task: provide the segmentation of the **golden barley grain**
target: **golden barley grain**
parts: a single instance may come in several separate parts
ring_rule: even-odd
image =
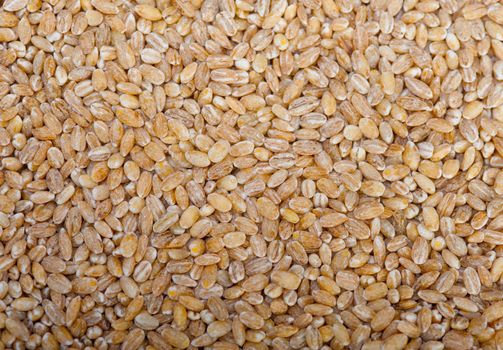
[[[192,0],[127,2],[100,0],[77,2],[4,0],[0,8],[0,349],[261,349],[500,349],[503,293],[503,170],[503,6],[497,1],[421,0],[417,1],[259,0]]]

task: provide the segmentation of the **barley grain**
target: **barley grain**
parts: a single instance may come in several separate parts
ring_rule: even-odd
[[[226,349],[402,349],[497,349],[502,340],[503,221],[501,196],[503,192],[503,51],[502,6],[496,1],[290,1],[195,0],[124,2],[94,0],[77,5],[71,2],[4,0],[0,14],[0,281],[0,348],[144,349],[197,348]]]

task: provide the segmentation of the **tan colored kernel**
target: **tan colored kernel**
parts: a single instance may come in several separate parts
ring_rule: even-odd
[[[209,203],[210,204],[217,210],[223,212],[227,212],[231,210],[232,209],[232,205],[228,198],[220,194],[216,193],[211,193],[213,194],[208,195],[207,199]]]

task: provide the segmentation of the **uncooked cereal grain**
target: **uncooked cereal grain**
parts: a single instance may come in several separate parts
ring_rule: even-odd
[[[216,350],[359,349],[501,349],[503,338],[503,7],[499,0],[146,0],[132,2],[116,0],[3,0],[0,11],[0,349],[212,349]]]

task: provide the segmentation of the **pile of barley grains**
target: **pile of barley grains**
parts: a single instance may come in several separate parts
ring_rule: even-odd
[[[178,349],[231,350],[416,350],[503,350],[503,4],[496,0],[2,0],[0,12],[0,350],[174,350]]]

